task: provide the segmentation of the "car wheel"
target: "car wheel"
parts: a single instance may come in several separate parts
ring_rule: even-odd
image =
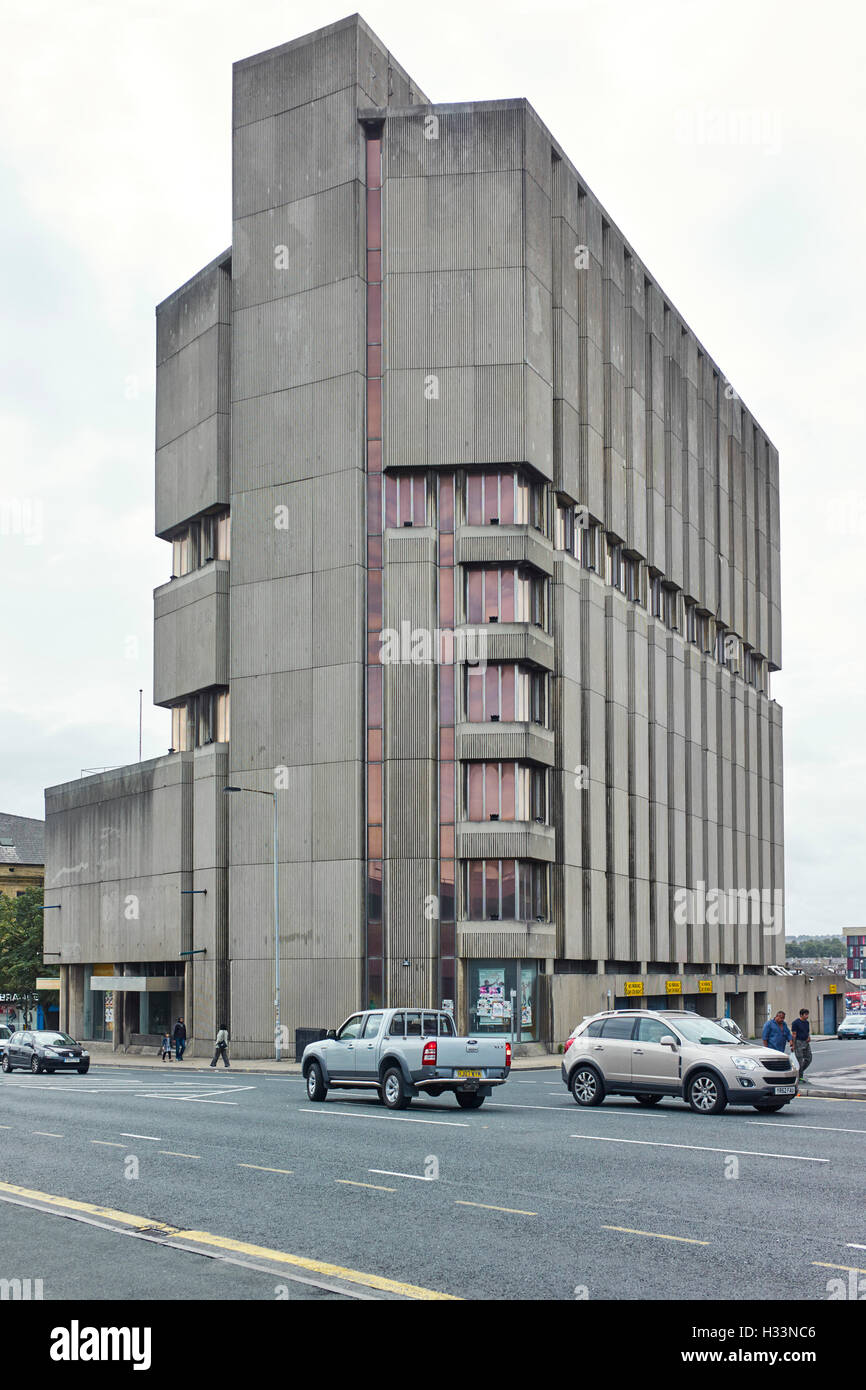
[[[86,1074],[89,1070],[89,1063],[81,1065],[77,1067],[78,1074]]]
[[[31,1059],[30,1069],[33,1074],[41,1074],[43,1070],[43,1065],[39,1058],[34,1054]]]
[[[716,1075],[709,1071],[698,1071],[688,1082],[686,1098],[692,1110],[700,1114],[719,1114],[726,1108],[727,1100],[722,1083]]]
[[[12,1065],[7,1055],[5,1053],[0,1064],[4,1073],[8,1073],[12,1071]]]
[[[645,1106],[656,1106],[664,1097],[660,1094],[641,1094],[636,1096],[636,1099],[639,1104]]]
[[[310,1067],[306,1079],[307,1094],[310,1101],[315,1102],[324,1101],[328,1089],[324,1081],[322,1070],[318,1063],[313,1062]]]
[[[399,1110],[407,1107],[411,1099],[406,1093],[402,1075],[398,1068],[390,1067],[383,1075],[381,1086],[381,1098],[386,1107],[393,1110]]]
[[[571,1078],[570,1087],[574,1099],[577,1104],[583,1106],[592,1106],[600,1104],[604,1098],[605,1090],[600,1074],[592,1067],[588,1065],[577,1065]]]
[[[764,1104],[754,1104],[753,1107],[756,1111],[766,1113],[773,1113],[781,1111],[790,1102],[784,1101]]]
[[[456,1097],[459,1107],[466,1109],[478,1109],[483,1105],[485,1097],[476,1093],[460,1092],[456,1092]]]

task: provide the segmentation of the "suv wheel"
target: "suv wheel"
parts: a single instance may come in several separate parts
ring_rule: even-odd
[[[326,1096],[327,1090],[319,1063],[313,1062],[310,1067],[306,1079],[306,1087],[309,1100],[313,1102],[323,1101]]]
[[[401,1072],[397,1067],[391,1067],[384,1073],[381,1084],[381,1094],[382,1100],[386,1107],[393,1110],[403,1109],[407,1107],[411,1098],[406,1094]]]
[[[639,1104],[645,1106],[656,1106],[664,1097],[660,1094],[639,1094],[635,1097]]]
[[[460,1092],[455,1093],[458,1104],[461,1108],[468,1109],[475,1109],[479,1108],[483,1105],[485,1097],[476,1093]]]
[[[713,1072],[703,1070],[694,1074],[688,1081],[686,1097],[691,1108],[694,1112],[702,1114],[719,1114],[726,1108],[727,1100],[722,1083]]]
[[[605,1090],[601,1076],[592,1066],[581,1064],[575,1068],[570,1081],[570,1088],[574,1099],[577,1104],[583,1106],[592,1106],[600,1104],[604,1098]]]

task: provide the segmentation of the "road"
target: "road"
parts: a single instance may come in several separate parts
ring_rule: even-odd
[[[800,1097],[779,1115],[758,1115],[750,1109],[703,1118],[674,1100],[647,1111],[628,1099],[587,1110],[576,1107],[554,1071],[520,1072],[477,1112],[462,1112],[450,1098],[415,1101],[405,1113],[387,1112],[371,1094],[331,1094],[324,1104],[309,1104],[301,1079],[263,1075],[173,1076],[96,1066],[88,1076],[0,1077],[0,1186],[4,1223],[1,1278],[42,1278],[45,1298],[137,1298],[169,1298],[175,1289],[197,1298],[420,1297],[570,1299],[826,1299],[829,1280],[866,1265],[866,1224],[861,1201],[866,1102]],[[842,1044],[853,1064],[856,1044]]]

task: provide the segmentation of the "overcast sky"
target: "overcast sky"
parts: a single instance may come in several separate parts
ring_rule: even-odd
[[[863,926],[864,838],[864,568],[866,501],[863,468],[866,83],[865,22],[860,4],[733,0],[720,7],[691,0],[582,0],[546,5],[369,0],[360,12],[434,102],[527,97],[781,452],[783,666],[772,691],[784,708],[787,931],[793,933]],[[144,757],[165,753],[170,741],[169,715],[152,707],[152,589],[170,576],[170,548],[153,537],[154,305],[230,243],[231,63],[345,16],[351,5],[275,0],[3,0],[0,69],[0,233],[3,282],[0,389],[0,576],[4,616],[0,669],[0,810],[43,816],[42,789],[91,769],[138,758],[138,688],[144,689]]]

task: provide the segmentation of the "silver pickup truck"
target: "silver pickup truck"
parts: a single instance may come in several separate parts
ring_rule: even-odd
[[[371,1010],[354,1014],[337,1030],[330,1030],[326,1038],[306,1046],[301,1061],[309,1100],[322,1102],[330,1088],[376,1088],[383,1103],[392,1110],[405,1108],[413,1098],[423,1094],[437,1096],[452,1090],[461,1108],[479,1108],[494,1088],[507,1082],[511,1065],[511,1044],[506,1039],[458,1037],[452,1016],[444,1011],[401,1008]]]

